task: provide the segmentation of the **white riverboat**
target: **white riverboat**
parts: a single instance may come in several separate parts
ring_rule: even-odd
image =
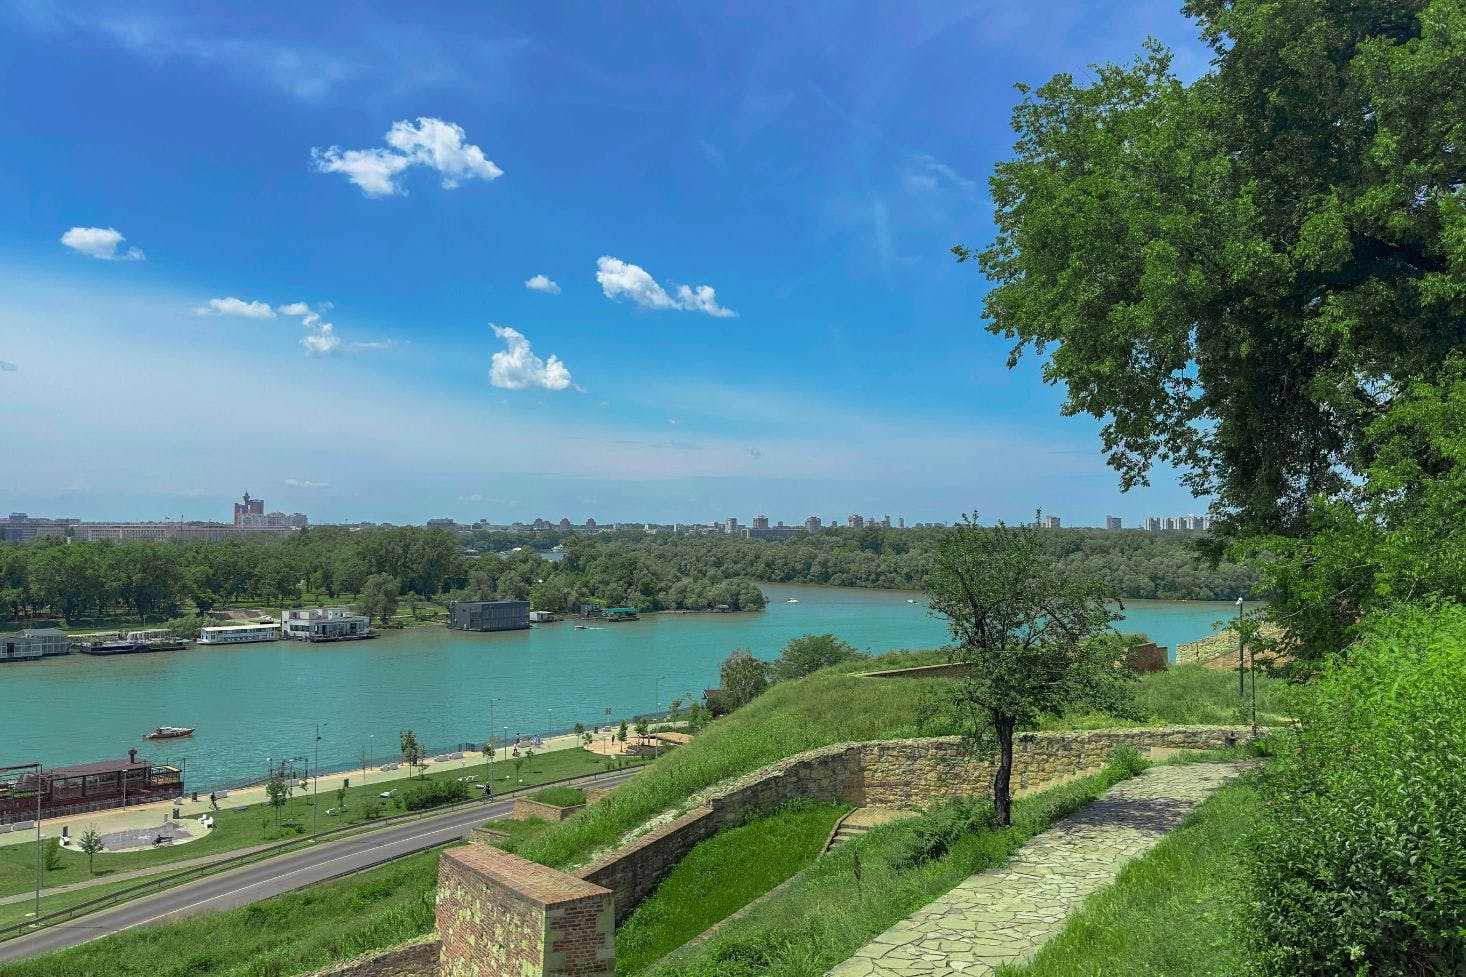
[[[200,628],[198,643],[211,645],[218,644],[232,644],[277,641],[282,636],[277,624],[246,624],[244,625],[225,625]]]

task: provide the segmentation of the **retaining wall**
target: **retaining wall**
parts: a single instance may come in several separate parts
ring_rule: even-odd
[[[584,808],[584,803],[567,806],[559,806],[536,801],[530,798],[517,798],[514,803],[510,815],[510,819],[517,820],[537,819],[552,823],[563,821]]]

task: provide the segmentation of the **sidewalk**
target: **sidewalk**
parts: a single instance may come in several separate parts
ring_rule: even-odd
[[[994,973],[997,965],[1022,963],[1064,928],[1068,917],[1092,894],[1112,881],[1126,864],[1152,849],[1212,793],[1242,770],[1241,763],[1197,763],[1156,767],[1114,787],[1095,802],[1028,841],[1006,864],[975,875],[874,939],[829,972],[828,977],[983,977]]]
[[[181,819],[193,818],[211,812],[207,791],[201,791],[197,803],[186,799],[178,803],[162,801],[120,809],[86,813],[63,818],[47,819],[42,822],[42,837],[59,837],[63,826],[70,828],[73,838],[91,826],[103,834],[119,831],[159,827],[171,815],[174,807],[179,808]],[[325,794],[328,781],[333,791],[338,778],[351,778],[354,783],[377,783],[407,779],[414,772],[403,765],[392,771],[374,769],[365,774],[360,768],[320,774],[320,790]],[[267,802],[264,783],[230,792],[218,802],[221,810],[227,810]],[[460,769],[484,764],[483,754],[475,752],[456,760],[436,762],[429,759],[428,772]],[[548,752],[583,747],[583,742],[573,732],[545,739],[537,752]],[[34,843],[36,833],[33,828],[27,831],[0,833],[0,846]],[[496,749],[496,761],[511,759],[512,745]],[[600,734],[593,747],[608,735]]]

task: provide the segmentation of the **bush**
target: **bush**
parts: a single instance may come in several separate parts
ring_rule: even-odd
[[[53,837],[44,839],[43,846],[43,862],[45,871],[58,871],[62,866],[60,843],[58,838]]]
[[[533,800],[558,807],[569,807],[584,804],[587,798],[582,790],[561,786],[545,788],[532,795]]]
[[[963,798],[941,805],[913,825],[911,833],[892,848],[886,860],[892,869],[906,869],[945,857],[957,841],[967,834],[989,830],[996,825],[996,816],[991,803],[984,799]]]
[[[453,780],[437,780],[428,782],[405,792],[402,801],[407,810],[414,811],[448,804],[467,799],[470,794],[469,784]]]
[[[1128,745],[1119,745],[1112,751],[1106,766],[1120,775],[1119,779],[1126,779],[1137,775],[1147,769],[1150,765],[1150,761],[1143,756],[1136,748]]]
[[[1253,940],[1261,973],[1273,975],[1461,973],[1466,967],[1466,887],[1466,708],[1466,609],[1454,604],[1409,608],[1366,621],[1359,644],[1324,667],[1321,677],[1298,698],[1299,734],[1281,743],[1263,781],[1265,803],[1250,858]]]

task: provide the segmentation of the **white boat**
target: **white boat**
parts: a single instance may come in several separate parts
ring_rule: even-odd
[[[231,644],[274,641],[280,639],[280,628],[276,625],[247,624],[249,625],[231,625],[204,627],[199,630],[199,644]]]
[[[800,602],[795,598],[791,597],[785,600],[785,604],[797,604]]]

